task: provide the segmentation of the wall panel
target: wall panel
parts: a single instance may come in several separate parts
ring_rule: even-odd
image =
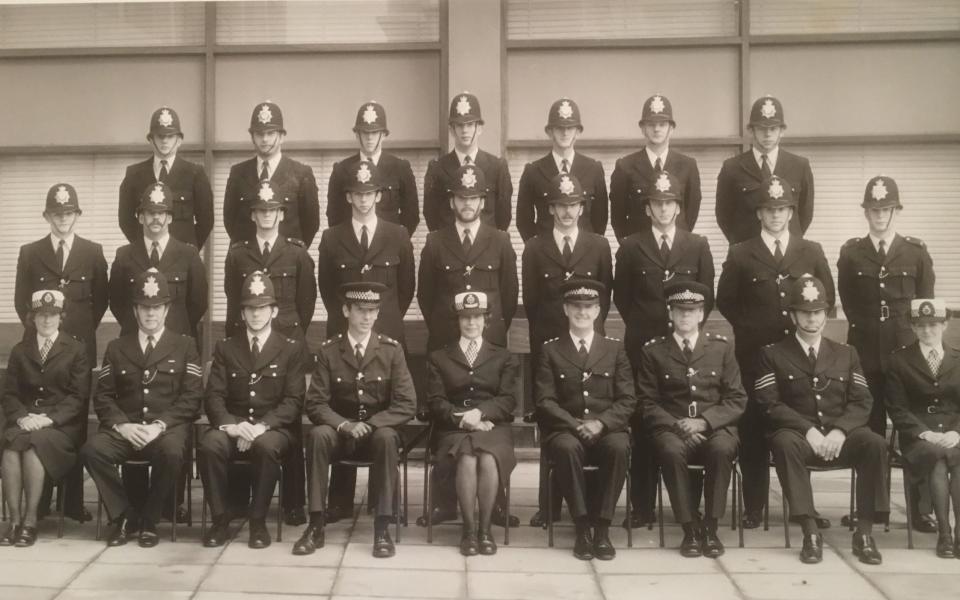
[[[960,4],[953,0],[913,0],[906,2],[899,0],[750,0],[751,32],[755,34],[779,34],[879,32],[960,31]]]

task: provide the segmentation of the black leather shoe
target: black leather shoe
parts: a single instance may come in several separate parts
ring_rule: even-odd
[[[249,533],[248,547],[252,549],[263,549],[271,546],[271,538],[263,519],[252,520],[249,523],[250,535]]]
[[[292,554],[300,556],[312,554],[316,549],[324,547],[325,543],[325,537],[323,525],[319,524],[310,524],[305,530],[303,534],[293,547]]]
[[[496,504],[491,515],[491,523],[500,527],[504,527],[506,522],[506,515],[503,507]],[[509,526],[512,528],[519,527],[519,518],[515,515],[510,515],[509,520]]]
[[[6,531],[0,538],[0,547],[5,547],[14,546],[20,535],[21,526],[10,524]]]
[[[20,532],[15,542],[15,546],[20,548],[32,546],[37,541],[37,526],[23,526],[20,528]]]
[[[178,505],[176,508],[177,523],[187,523],[189,519],[189,514],[187,508],[182,505]],[[172,510],[166,507],[162,512],[161,518],[172,522]]]
[[[108,536],[106,542],[108,547],[113,547],[125,545],[135,534],[136,524],[126,517],[122,517],[116,521],[113,529]]]
[[[576,538],[573,550],[574,556],[581,560],[590,560],[594,557],[593,552],[593,540],[589,528],[585,526],[581,528],[579,526],[576,533]]]
[[[458,518],[458,514],[456,510],[451,511],[440,507],[434,507],[432,511],[431,518],[433,525],[448,521],[454,521]],[[422,515],[417,518],[417,525],[421,527],[427,527],[427,521],[426,516]]]
[[[307,523],[307,517],[303,507],[296,507],[292,509],[285,509],[283,518],[285,525],[298,526]]]
[[[69,510],[65,511],[65,517],[76,521],[82,524],[93,519],[93,517],[89,510],[85,506],[81,506],[79,510]]]
[[[492,534],[489,529],[485,531],[479,531],[477,538],[479,546],[479,553],[482,555],[494,555],[497,551],[497,545]]]
[[[634,529],[641,528],[647,525],[653,521],[652,515],[646,515],[636,511],[633,511],[629,517],[625,517],[622,523],[622,527]]]
[[[695,530],[686,530],[680,546],[680,553],[682,557],[693,558],[702,556],[702,546],[700,538]]]
[[[755,529],[763,525],[763,516],[761,511],[754,511],[752,512],[746,512],[742,521],[742,527],[745,529]]]
[[[936,555],[941,558],[946,558],[950,559],[955,558],[954,545],[954,540],[952,535],[948,534],[939,536],[936,546]]]
[[[593,550],[594,558],[601,560],[612,560],[616,555],[616,551],[612,543],[609,538],[609,527],[605,526],[599,526],[595,529],[593,543]]]
[[[546,516],[543,511],[538,510],[531,518],[529,523],[531,527],[537,527],[545,529],[547,525],[546,520]]]
[[[814,519],[819,530],[827,529],[831,528],[832,524],[829,519],[818,516]]]
[[[923,533],[936,533],[939,529],[935,518],[930,515],[914,515],[912,521],[914,530]]]
[[[857,532],[853,534],[852,545],[853,554],[858,558],[861,563],[872,565],[878,565],[882,564],[882,555],[878,550],[872,536]]]
[[[804,535],[802,548],[800,554],[800,561],[806,564],[816,564],[822,562],[822,555],[823,545],[822,536],[819,532],[818,534]]]
[[[138,539],[138,544],[140,547],[147,548],[155,547],[159,541],[159,536],[157,532],[155,524],[145,519],[142,522]]]
[[[223,546],[229,537],[229,525],[230,521],[224,516],[214,517],[211,527],[206,532],[202,540],[203,546],[210,548]]]
[[[708,558],[717,558],[723,555],[725,551],[723,544],[717,535],[716,531],[704,530],[702,534],[702,555]]]
[[[478,536],[473,530],[464,529],[461,536],[460,545],[460,553],[464,556],[474,556],[479,554],[479,541]]]
[[[857,524],[857,519],[855,515],[847,514],[842,517],[840,522],[842,527],[851,528],[855,528]]]
[[[376,558],[387,558],[395,556],[395,547],[389,533],[389,529],[385,527],[379,531],[375,531],[372,555]]]
[[[333,506],[328,508],[324,515],[326,523],[334,523],[344,519],[353,519],[353,506],[346,507],[342,506]]]

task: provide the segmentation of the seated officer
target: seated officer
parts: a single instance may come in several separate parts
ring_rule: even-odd
[[[305,401],[305,411],[314,425],[307,436],[306,445],[310,523],[292,550],[295,555],[310,554],[324,545],[324,501],[327,493],[329,465],[334,459],[349,458],[373,461],[370,471],[371,492],[376,498],[373,556],[379,558],[392,557],[396,552],[387,528],[393,515],[401,437],[397,429],[413,417],[416,409],[416,394],[401,345],[396,341],[373,331],[385,285],[375,282],[354,282],[344,284],[341,289],[344,304],[342,310],[348,321],[347,331],[323,343],[318,354],[317,363]]]
[[[569,325],[568,333],[544,343],[537,369],[534,392],[543,439],[541,446],[555,470],[557,485],[566,500],[576,526],[575,557],[582,560],[612,560],[616,553],[607,533],[625,480],[630,446],[627,423],[636,406],[633,375],[622,342],[596,334],[594,324],[600,313],[600,297],[607,293],[604,285],[594,280],[569,280],[560,288]],[[583,468],[588,463],[599,466],[598,478],[588,494]],[[590,525],[596,525],[592,536]]]
[[[250,513],[250,534],[248,546],[255,549],[266,548],[271,542],[265,520],[283,460],[297,440],[305,384],[302,344],[272,330],[273,321],[279,313],[273,283],[268,275],[256,270],[244,280],[239,300],[245,328],[231,337],[217,342],[208,383],[205,407],[212,428],[204,435],[199,447],[199,467],[207,499],[213,515],[213,525],[202,540],[205,547],[223,546],[229,534],[229,516],[227,492],[228,461],[233,458],[248,458],[252,463],[254,490]]]
[[[89,438],[81,450],[81,458],[99,490],[105,507],[114,527],[107,539],[108,546],[122,546],[139,530],[139,546],[152,547],[158,543],[156,525],[179,477],[186,452],[189,430],[198,414],[202,397],[202,372],[195,342],[191,337],[164,329],[171,301],[169,285],[165,276],[154,268],[135,276],[133,310],[139,329],[108,343],[99,376],[94,404],[101,430]],[[152,472],[149,490],[142,508],[132,506],[115,465],[132,458],[149,460]]]
[[[642,352],[636,381],[638,400],[643,406],[643,423],[651,435],[653,448],[667,488],[674,513],[685,531],[680,550],[683,556],[717,558],[725,552],[717,533],[717,523],[725,511],[732,464],[738,449],[737,423],[746,406],[746,400],[732,346],[724,337],[706,333],[701,337],[699,327],[704,318],[704,305],[712,291],[701,283],[676,281],[665,288],[673,330],[672,335],[649,340]],[[687,466],[692,463],[705,465],[705,515],[702,525],[694,515],[694,506],[699,504],[699,495],[693,496]]]
[[[822,539],[816,519],[808,465],[850,466],[856,470],[857,529],[852,538],[853,553],[865,564],[881,564],[882,558],[872,537],[872,525],[875,520],[883,521],[890,509],[886,483],[887,451],[886,440],[868,427],[872,399],[855,348],[822,337],[829,305],[827,291],[818,278],[804,274],[794,283],[788,299],[790,316],[796,327],[796,333],[761,349],[755,389],[757,402],[766,421],[769,444],[773,454],[777,473],[793,520],[799,520],[804,534],[800,560],[805,563],[819,563],[822,559]]]

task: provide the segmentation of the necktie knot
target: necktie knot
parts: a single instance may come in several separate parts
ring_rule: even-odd
[[[774,256],[777,261],[781,261],[783,258],[782,244],[781,240],[777,239],[775,241],[775,249]]]
[[[581,338],[579,341],[579,349],[578,351],[581,356],[586,356],[588,352],[585,339]]]
[[[261,180],[270,180],[269,167],[268,162],[264,161],[261,168],[260,177]]]
[[[772,169],[771,171],[768,155],[764,153],[765,154],[761,154],[761,170],[764,178],[768,178],[772,176]]]
[[[662,171],[662,162],[660,157],[657,157],[656,161],[655,162],[655,170],[658,172]]]
[[[569,173],[569,161],[565,158],[563,158],[561,162],[562,169],[561,169],[563,173]]]
[[[160,258],[159,247],[159,241],[153,241],[151,245],[151,253],[150,258],[152,266],[159,269]]]
[[[817,354],[815,348],[811,345],[808,350],[808,357],[811,364],[811,365],[815,365],[817,360]]]
[[[266,257],[270,252],[270,243],[267,241],[265,241],[263,247],[263,253]]]
[[[63,239],[59,240],[58,245],[60,248],[64,248],[65,246],[65,240],[61,240]]]
[[[668,256],[670,251],[670,247],[668,242],[669,238],[668,238],[667,234],[662,234],[661,237],[660,251],[663,258],[666,259]]]
[[[464,165],[468,165],[472,163],[472,159],[471,159],[470,155],[465,155],[463,163]]]

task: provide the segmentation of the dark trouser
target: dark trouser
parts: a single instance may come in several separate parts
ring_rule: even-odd
[[[631,504],[633,513],[641,515],[648,522],[653,520],[656,492],[656,466],[654,462],[654,451],[649,433],[643,428],[642,419],[639,415],[634,415],[631,419],[631,424],[633,440],[631,462]]]
[[[308,478],[308,506],[311,513],[324,511],[328,484],[328,471],[331,462],[342,459],[371,460],[372,464],[369,475],[371,493],[376,495],[376,516],[389,516],[394,514],[394,493],[397,481],[401,439],[397,431],[390,427],[377,428],[370,434],[359,440],[341,436],[334,428],[327,425],[319,425],[311,428],[306,437],[306,455]],[[348,506],[353,505],[352,499]]]
[[[789,506],[791,518],[815,515],[812,487],[807,465],[853,466],[857,476],[856,495],[857,514],[874,522],[883,522],[889,510],[886,481],[887,465],[887,448],[885,439],[866,427],[860,427],[849,432],[837,459],[828,463],[817,457],[804,435],[794,430],[785,429],[777,431],[769,438],[779,479]]]
[[[145,495],[143,507],[138,511],[141,516],[154,523],[159,521],[162,509],[169,501],[175,482],[179,481],[187,447],[188,433],[193,424],[184,424],[169,428],[141,450],[137,450],[117,432],[102,430],[93,435],[81,449],[80,453],[83,462],[97,486],[110,519],[116,519],[129,510],[132,506],[116,466],[129,459],[149,460],[151,468],[149,490]]]
[[[694,521],[693,507],[699,504],[699,493],[695,498],[687,468],[688,464],[700,464],[704,467],[705,519],[718,519],[724,516],[726,505],[726,496],[732,474],[732,461],[737,456],[738,438],[727,430],[713,431],[702,444],[694,448],[687,447],[679,436],[668,430],[661,430],[654,433],[652,443],[669,496],[676,520],[682,524]]]
[[[740,441],[740,460],[743,482],[744,505],[746,513],[761,513],[768,500],[769,488],[769,455],[768,442],[765,436],[762,413],[754,398],[752,377],[750,381],[744,380],[744,386],[747,391],[748,400],[746,409],[738,426]]]
[[[553,465],[555,482],[566,500],[570,511],[575,520],[583,517],[598,518],[612,521],[619,496],[623,487],[626,476],[630,442],[628,432],[614,432],[603,435],[592,444],[586,445],[572,432],[553,433],[546,441],[542,448]],[[583,468],[585,464],[597,465],[598,475],[594,485],[587,487]]]
[[[247,452],[240,452],[237,448],[237,440],[230,438],[224,431],[210,430],[204,435],[199,446],[199,469],[204,487],[206,500],[209,504],[214,518],[219,518],[228,511],[228,466],[230,460],[245,459],[252,462],[253,498],[250,510],[250,519],[264,519],[271,501],[277,481],[280,477],[281,461],[288,454],[293,436],[290,431],[283,429],[269,430],[257,437]]]

